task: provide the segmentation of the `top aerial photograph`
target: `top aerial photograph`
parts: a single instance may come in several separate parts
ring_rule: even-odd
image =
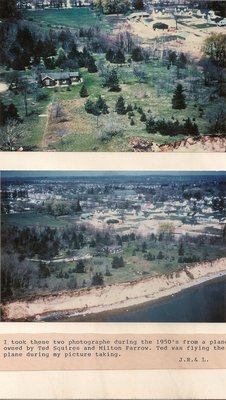
[[[145,152],[226,152],[225,107],[225,84],[226,80],[225,65],[226,13],[225,1],[153,0],[0,0],[0,151]]]

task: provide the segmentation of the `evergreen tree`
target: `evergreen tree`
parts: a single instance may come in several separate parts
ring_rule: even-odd
[[[137,10],[143,10],[144,8],[144,4],[143,0],[133,0],[132,4],[136,11]]]
[[[115,53],[114,57],[114,61],[113,62],[120,64],[126,63],[125,62],[125,57],[122,51],[120,49]]]
[[[140,120],[142,122],[146,122],[147,119],[145,113],[142,113]]]
[[[124,100],[123,96],[119,96],[117,101],[116,103],[115,110],[117,113],[117,114],[121,115],[125,115],[127,113],[127,109],[126,109]]]
[[[67,61],[67,57],[65,52],[63,48],[59,49],[57,58],[55,62],[55,65],[59,67],[62,67],[65,62]]]
[[[136,62],[144,61],[143,60],[143,56],[142,49],[139,47],[135,47],[132,51],[132,60]]]
[[[104,86],[108,87],[110,91],[117,92],[119,92],[121,90],[119,85],[119,81],[118,77],[117,72],[114,68],[113,70],[109,72],[105,78]]]
[[[125,265],[122,255],[121,257],[115,256],[114,256],[112,260],[112,268],[116,269],[124,267]]]
[[[134,126],[135,124],[134,120],[135,119],[131,118],[130,123],[131,126]]]
[[[96,272],[94,276],[92,278],[92,285],[97,286],[102,286],[104,284],[104,280],[103,275],[101,272]]]
[[[79,93],[82,98],[90,96],[89,95],[85,85],[83,84],[81,88]]]
[[[179,68],[185,68],[187,61],[187,59],[183,52],[182,53],[181,52],[177,61],[177,64]]]
[[[88,99],[85,104],[85,109],[87,113],[92,114],[95,106],[94,102],[89,99]]]
[[[172,100],[172,108],[175,109],[185,109],[186,107],[185,98],[186,98],[184,94],[183,93],[183,86],[180,84],[178,84],[175,90]]]
[[[146,129],[148,133],[153,133],[157,132],[157,128],[156,123],[153,117],[151,117],[147,120],[146,125]]]
[[[114,59],[114,54],[115,54],[113,50],[111,49],[109,49],[106,53],[106,60],[112,63]]]
[[[89,73],[96,73],[97,71],[97,67],[95,63],[95,60],[91,55],[88,61],[87,68]]]
[[[168,56],[169,65],[170,64],[174,65],[176,64],[177,56],[176,52],[174,51],[169,51]]]
[[[76,265],[76,273],[85,273],[85,266],[82,260],[78,260],[77,264]]]
[[[127,112],[132,112],[133,110],[133,106],[130,104],[128,104],[127,107]]]
[[[102,114],[107,114],[109,113],[107,103],[106,105],[106,100],[101,96],[100,95],[96,103],[96,107],[98,107]]]
[[[47,265],[41,262],[40,261],[39,268],[39,277],[42,278],[46,278],[50,276],[50,274],[51,276],[50,271]]]
[[[179,256],[183,256],[184,254],[184,246],[182,241],[180,241],[178,250],[178,254]]]
[[[16,107],[13,103],[10,103],[7,110],[7,119],[13,119],[18,121],[21,122],[21,119],[18,113],[18,111]]]
[[[76,208],[76,212],[82,212],[82,207],[81,207],[79,199],[77,201]]]
[[[0,18],[20,18],[20,14],[17,8],[16,0],[1,0],[0,3]]]

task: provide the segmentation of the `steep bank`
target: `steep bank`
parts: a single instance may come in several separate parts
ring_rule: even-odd
[[[172,143],[159,145],[156,143],[143,138],[135,137],[130,139],[130,144],[134,152],[196,152],[226,152],[226,137],[221,135],[217,136],[210,136],[204,135],[199,137],[195,138],[190,137],[186,139]]]
[[[32,319],[37,320],[41,320],[43,315],[59,312],[63,313],[69,311],[75,315],[93,313],[123,308],[133,306],[154,300],[157,300],[206,281],[206,280],[226,274],[226,257],[214,261],[197,264],[190,267],[186,267],[181,271],[149,277],[138,281],[93,288],[67,292],[63,292],[53,295],[41,296],[28,300],[20,300],[2,305],[2,314],[5,321],[22,320]]]

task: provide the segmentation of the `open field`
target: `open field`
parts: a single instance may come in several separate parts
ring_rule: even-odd
[[[40,64],[31,65],[35,57],[31,57],[28,65],[18,70],[1,67],[0,74],[1,85],[0,100],[7,106],[13,104],[17,109],[19,115],[23,121],[22,127],[24,134],[16,142],[14,148],[22,148],[26,150],[65,151],[174,151],[170,143],[176,144],[176,151],[219,151],[220,146],[224,152],[226,145],[224,139],[214,147],[203,145],[202,140],[192,147],[182,141],[193,136],[182,132],[154,132],[148,133],[145,120],[140,121],[143,112],[146,120],[153,118],[157,120],[162,119],[167,123],[178,121],[181,125],[189,118],[192,123],[197,125],[197,136],[206,140],[206,135],[216,136],[225,134],[222,126],[218,128],[217,123],[224,107],[223,86],[224,76],[219,72],[204,71],[204,66],[199,63],[204,56],[203,49],[204,41],[213,34],[223,34],[224,28],[207,24],[198,18],[180,18],[176,23],[173,17],[163,20],[169,25],[169,30],[153,29],[153,24],[161,20],[148,18],[129,19],[127,15],[101,15],[90,8],[61,9],[52,9],[23,11],[24,21],[19,24],[25,25],[42,40],[44,35],[54,43],[54,56],[38,57]],[[79,52],[87,48],[97,67],[98,72],[88,72],[88,67],[83,60],[80,69],[81,76],[89,97],[81,98],[80,94],[81,84],[65,87],[58,85],[51,89],[39,86],[40,75],[38,71],[54,72],[71,71],[79,67],[78,52],[71,58],[70,51],[73,42]],[[84,107],[87,99],[95,102],[101,95],[108,105],[109,114],[101,114],[98,118],[86,112]],[[107,86],[103,86],[107,71],[115,70],[118,78],[120,91],[114,92]],[[178,84],[182,84],[185,97],[185,107],[172,108],[172,98]],[[115,107],[119,95],[123,96],[125,106],[132,106],[132,116],[127,112],[123,115],[116,114]],[[15,72],[18,80],[26,80],[29,87],[26,94],[27,110],[23,90],[9,85]],[[117,63],[106,58],[108,49],[118,49],[123,52],[125,60]],[[53,118],[52,111],[57,101],[63,110],[63,118]],[[142,54],[141,60],[133,59],[133,48],[139,48]],[[113,119],[117,125],[117,133],[106,134],[111,128]],[[61,51],[67,63],[56,63]],[[54,69],[45,65],[51,57]],[[177,59],[169,61],[172,51]],[[182,54],[184,58],[181,65],[178,60]],[[163,144],[167,144],[170,148],[158,147]]]
[[[24,18],[31,20],[35,22],[39,25],[45,27],[45,26],[58,28],[65,27],[71,28],[90,27],[94,27],[96,26],[102,29],[107,31],[111,31],[114,27],[120,20],[120,18],[116,19],[110,16],[97,15],[97,14],[86,7],[86,8],[65,9],[61,10],[53,9],[37,10],[33,10],[23,11]]]
[[[46,148],[64,151],[66,150],[71,151],[75,150],[80,151],[131,151],[130,139],[138,136],[159,144],[172,142],[183,139],[184,135],[171,136],[147,133],[144,122],[140,121],[141,116],[139,112],[134,110],[134,126],[130,126],[130,120],[127,114],[123,116],[116,115],[114,111],[116,102],[119,96],[122,95],[127,105],[132,103],[132,106],[141,107],[147,117],[151,115],[158,118],[173,119],[177,119],[181,122],[190,116],[195,119],[201,134],[207,134],[208,122],[202,116],[200,112],[201,107],[208,113],[209,104],[204,100],[208,97],[209,89],[202,87],[200,75],[196,72],[196,79],[199,79],[199,89],[196,81],[196,90],[200,92],[198,101],[191,100],[187,102],[187,108],[183,110],[172,110],[171,95],[176,79],[176,69],[172,68],[168,70],[157,61],[143,66],[147,74],[147,79],[146,83],[139,82],[133,75],[133,68],[139,67],[139,63],[134,63],[131,67],[125,66],[118,67],[118,73],[121,79],[121,92],[117,93],[109,92],[108,89],[102,87],[102,79],[96,74],[90,74],[85,71],[81,70],[82,75],[89,94],[89,99],[93,100],[97,100],[97,93],[105,99],[113,119],[117,118],[118,123],[122,126],[122,136],[114,137],[108,141],[101,141],[101,135],[105,125],[108,121],[109,115],[100,115],[97,126],[96,117],[86,113],[84,106],[86,99],[81,99],[79,95],[80,85],[71,88],[69,92],[64,89],[60,89],[55,94],[53,89],[49,89],[60,102],[61,100],[64,111],[65,117],[63,124],[59,120],[53,121],[49,121],[46,132],[45,138]],[[190,86],[194,72],[191,67],[189,70],[181,70],[180,76],[189,92]]]

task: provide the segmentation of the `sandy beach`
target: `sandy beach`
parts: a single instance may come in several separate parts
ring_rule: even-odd
[[[179,272],[172,273],[153,276],[133,282],[129,282],[101,287],[94,287],[87,289],[82,289],[75,291],[57,293],[57,294],[36,297],[29,300],[19,300],[1,305],[2,314],[5,321],[24,320],[29,320],[40,321],[43,317],[52,313],[69,313],[70,315],[77,316],[92,313],[97,313],[136,306],[147,302],[160,300],[164,297],[173,295],[181,291],[215,278],[222,276],[226,274],[226,257],[214,261],[194,264],[194,266],[186,267]]]

